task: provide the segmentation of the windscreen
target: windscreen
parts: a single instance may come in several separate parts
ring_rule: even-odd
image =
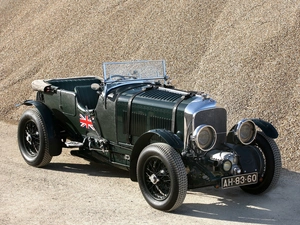
[[[166,79],[165,65],[165,61],[161,60],[154,60],[150,61],[143,61],[121,62],[107,62],[103,63],[103,67],[104,79],[106,83],[113,82],[124,82],[132,80],[155,80]]]

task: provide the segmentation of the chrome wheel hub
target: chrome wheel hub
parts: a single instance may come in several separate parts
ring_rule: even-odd
[[[26,140],[31,146],[32,142],[32,138],[31,135],[27,132],[26,133]]]
[[[156,184],[160,181],[159,180],[155,174],[151,174],[153,175],[149,176],[149,178],[153,185],[154,184],[155,185]]]

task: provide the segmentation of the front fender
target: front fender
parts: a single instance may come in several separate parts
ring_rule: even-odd
[[[159,139],[163,142],[168,144],[173,147],[176,151],[180,152],[183,148],[184,147],[183,143],[178,136],[171,132],[167,130],[163,129],[153,129],[155,130],[150,130],[142,135],[140,137],[134,145],[131,155],[130,160],[130,177],[132,181],[137,181],[136,171],[136,167],[138,159],[138,158],[141,152],[146,146],[150,144],[150,140],[154,137]]]
[[[61,146],[61,142],[59,138],[58,138],[56,134],[54,125],[53,116],[52,112],[46,105],[39,101],[29,100],[27,100],[22,103],[22,104],[28,106],[34,106],[37,108],[41,115],[46,128],[49,141],[49,142],[51,146],[49,149],[49,154],[52,156],[56,156],[61,154],[62,150]]]
[[[275,139],[278,137],[278,133],[275,127],[270,123],[261,119],[250,119],[268,136],[269,137]]]

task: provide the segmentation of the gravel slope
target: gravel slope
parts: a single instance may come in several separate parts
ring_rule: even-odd
[[[227,108],[229,120],[228,127],[232,126],[236,121],[244,117],[259,117],[272,122],[278,128],[280,135],[277,141],[282,153],[284,168],[300,171],[299,157],[300,153],[299,149],[300,143],[299,115],[300,83],[299,73],[300,67],[300,4],[298,0],[233,1],[212,1],[208,0],[194,1],[158,1],[122,0],[104,1],[85,0],[79,1],[66,0],[56,1],[30,0],[0,0],[0,112],[3,120],[17,121],[24,108],[15,109],[14,104],[35,96],[29,86],[33,79],[89,75],[102,75],[101,66],[103,61],[146,59],[165,59],[167,63],[167,72],[178,88],[206,91]]]

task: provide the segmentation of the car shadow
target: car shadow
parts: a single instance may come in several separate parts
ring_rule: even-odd
[[[91,162],[88,164],[67,163],[54,162],[55,163],[51,163],[42,169],[57,171],[69,173],[75,173],[86,174],[90,176],[115,177],[124,178],[129,178],[129,172],[107,164],[101,163],[95,163]]]
[[[296,212],[294,202],[298,202],[300,197],[293,194],[285,195],[285,193],[296,193],[298,188],[300,177],[299,173],[283,169],[278,185],[272,191],[259,195],[255,195],[247,194],[239,188],[233,188],[224,190],[211,187],[200,188],[190,191],[188,191],[186,200],[193,198],[192,202],[185,201],[182,206],[173,212],[175,214],[193,217],[204,218],[223,221],[228,221],[244,223],[267,224],[293,224],[293,221],[299,216]],[[210,201],[206,201],[208,197]],[[294,201],[296,197],[298,200]]]
[[[250,203],[253,196],[249,197],[247,193],[243,193],[239,189],[230,191],[243,195],[243,200],[239,197],[235,196],[230,197],[227,193],[222,192],[217,194],[210,190],[204,190],[200,193],[207,195],[214,195],[216,202],[212,203],[185,203],[178,209],[173,213],[180,215],[185,215],[191,217],[203,218],[215,220],[225,221],[229,221],[242,223],[269,224],[278,224],[278,220],[273,217],[271,209],[262,207],[256,204],[253,205]],[[190,193],[187,195],[194,195],[195,193]]]
[[[296,212],[294,202],[300,202],[300,198],[298,195],[288,194],[286,193],[298,193],[298,188],[300,184],[300,173],[295,172],[283,169],[280,179],[277,186],[269,192],[261,195],[255,195],[247,194],[239,188],[232,188],[223,190],[212,187],[207,187],[190,190],[188,190],[186,199],[180,207],[171,213],[180,215],[184,215],[188,217],[195,217],[201,219],[205,218],[215,220],[225,221],[254,224],[293,224],[295,219],[299,216]],[[44,169],[69,173],[75,173],[86,174],[92,176],[115,177],[129,179],[129,172],[120,169],[107,164],[92,163],[88,164],[64,163],[57,162],[47,165]]]

